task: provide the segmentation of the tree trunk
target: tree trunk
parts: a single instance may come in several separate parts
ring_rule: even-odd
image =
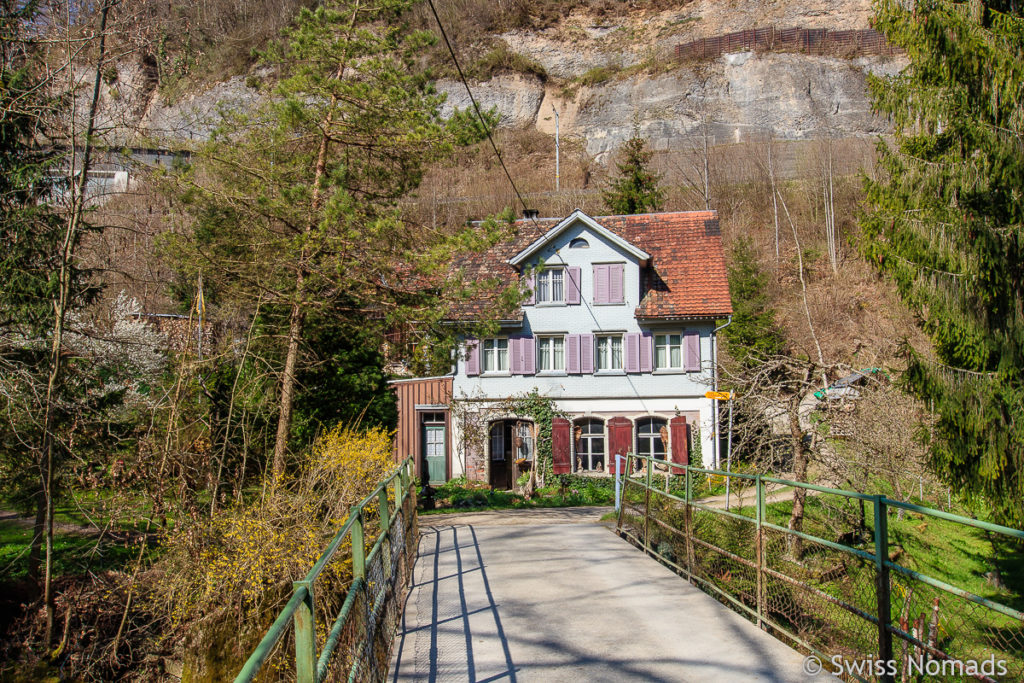
[[[43,595],[46,614],[44,640],[47,646],[52,642],[54,616],[53,573],[53,555],[54,473],[54,434],[56,419],[56,403],[62,380],[62,352],[66,313],[70,305],[71,283],[73,272],[74,251],[85,208],[85,196],[91,163],[92,145],[105,53],[105,31],[112,1],[107,0],[100,11],[99,46],[92,91],[83,144],[81,171],[73,184],[73,193],[62,250],[58,276],[59,289],[57,299],[53,302],[55,316],[43,423],[44,427],[41,452],[42,476],[42,495],[44,499],[44,526],[43,531],[45,550],[44,586]],[[75,176],[75,155],[73,151],[69,172]],[[72,119],[70,137],[74,145],[74,123]],[[68,60],[72,59],[73,52],[69,51]]]
[[[299,258],[296,279],[296,290],[291,312],[286,359],[280,397],[280,405],[273,460],[273,476],[275,483],[284,472],[284,464],[291,422],[294,397],[295,375],[303,326],[304,313],[302,308],[308,253],[304,245]],[[326,171],[326,161],[329,147],[334,110],[338,99],[333,95],[322,126],[322,131],[314,173],[310,218],[304,230],[307,236],[315,229],[323,200],[321,188]],[[350,40],[360,9],[360,3],[356,2],[347,35]],[[335,74],[335,79],[342,79],[347,64],[343,59]]]

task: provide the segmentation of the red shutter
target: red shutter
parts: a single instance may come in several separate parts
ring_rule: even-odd
[[[474,376],[480,374],[479,357],[479,341],[475,339],[468,339],[467,344],[466,371],[467,376]]]
[[[574,335],[567,335],[566,340],[566,369],[568,374],[580,374],[581,370],[580,357],[580,349],[581,345],[580,341],[581,335],[576,334]]]
[[[552,423],[552,449],[553,469],[554,475],[570,473],[571,467],[570,440],[570,425],[569,421],[563,418],[553,418]]]
[[[581,303],[580,285],[581,283],[581,269],[577,266],[571,266],[566,269],[567,281],[565,282],[566,292],[566,303],[572,305],[577,305]]]
[[[689,465],[688,425],[685,417],[681,416],[676,416],[669,421],[669,425],[671,445],[671,461],[678,464]],[[683,472],[679,471],[674,474],[680,474]]]
[[[607,420],[608,438],[608,472],[614,474],[616,471],[617,463],[616,454],[624,455],[634,451],[633,445],[632,422],[624,417],[617,416]],[[620,465],[624,473],[625,463],[624,458]]]
[[[608,270],[608,294],[607,303],[624,303],[624,264],[612,264],[607,266]]]

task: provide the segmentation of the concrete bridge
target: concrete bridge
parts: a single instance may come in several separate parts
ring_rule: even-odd
[[[420,517],[421,536],[413,583],[394,645],[389,679],[396,681],[812,681],[802,670],[803,657],[614,534],[609,523],[599,522],[607,507],[493,512]]]

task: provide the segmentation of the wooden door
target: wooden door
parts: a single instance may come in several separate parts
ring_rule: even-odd
[[[624,417],[614,417],[607,421],[608,437],[608,472],[614,474],[617,467],[625,468],[625,459],[619,464],[615,456],[619,454],[624,455],[634,451],[633,440],[632,422]]]

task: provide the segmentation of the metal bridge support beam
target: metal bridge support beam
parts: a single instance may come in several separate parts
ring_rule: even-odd
[[[296,679],[298,683],[315,683],[317,667],[315,614],[313,588],[313,582],[308,580],[302,580],[293,582],[294,591],[305,589],[305,597],[297,609],[294,616],[294,626],[296,657]]]
[[[892,635],[889,629],[891,620],[890,572],[887,564],[889,557],[887,506],[883,495],[876,495],[874,499],[874,516],[876,588],[878,627],[878,659],[889,663],[893,658]],[[892,683],[893,678],[887,671],[879,679],[886,683]]]

